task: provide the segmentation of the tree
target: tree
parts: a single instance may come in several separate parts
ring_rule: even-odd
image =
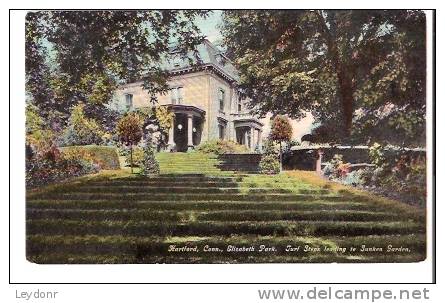
[[[103,141],[103,136],[106,134],[103,129],[94,119],[88,118],[85,116],[84,109],[85,105],[81,103],[73,107],[67,126],[64,131],[62,137],[63,142],[61,143],[64,145],[80,145],[101,144]]]
[[[168,133],[168,130],[172,127],[174,123],[175,115],[173,112],[169,111],[167,107],[165,106],[157,106],[155,109],[155,116],[160,128],[163,132]]]
[[[155,108],[155,112],[156,122],[159,126],[159,130],[161,131],[161,136],[160,140],[162,144],[166,144],[166,138],[170,128],[174,127],[174,123],[175,115],[173,112],[169,111],[167,107],[163,106],[158,106]]]
[[[26,17],[26,66],[27,92],[32,98],[33,102],[43,113],[51,109],[56,109],[69,116],[68,109],[80,102],[98,105],[106,104],[111,98],[117,85],[140,80],[154,102],[157,93],[166,93],[168,74],[163,67],[168,54],[174,51],[187,58],[193,56],[196,47],[204,38],[193,21],[198,17],[205,17],[208,11],[188,10],[148,10],[146,11],[47,11],[29,12]],[[91,110],[91,115],[97,112]],[[172,42],[176,45],[173,49]]]
[[[250,107],[262,115],[271,112],[275,114],[287,114],[292,118],[300,118],[310,111],[319,123],[340,134],[343,141],[356,137],[364,141],[368,140],[383,128],[393,131],[384,139],[408,142],[421,136],[424,131],[425,111],[426,56],[425,41],[425,15],[422,11],[322,10],[291,11],[287,10],[224,11],[222,29],[228,56],[235,60],[240,73],[240,91],[252,100]]]
[[[130,159],[131,173],[133,173],[133,145],[138,144],[141,139],[143,134],[142,129],[142,122],[140,116],[136,113],[129,113],[120,119],[117,125],[117,132],[119,139],[122,143],[130,148]]]
[[[292,127],[287,117],[281,115],[277,115],[273,120],[271,126],[271,132],[269,135],[270,139],[279,143],[280,155],[280,171],[282,171],[282,143],[290,141],[292,137]]]

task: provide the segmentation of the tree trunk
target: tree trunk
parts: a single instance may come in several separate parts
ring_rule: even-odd
[[[279,144],[280,148],[280,174],[282,171],[282,144],[280,140]]]
[[[346,138],[350,137],[352,127],[353,105],[353,86],[352,75],[346,68],[345,63],[341,60],[336,39],[337,41],[337,23],[334,15],[330,15],[330,28],[328,25],[324,17],[322,11],[315,11],[319,21],[321,31],[325,38],[328,47],[328,51],[331,55],[331,61],[336,72],[339,83],[340,96],[342,105],[344,128],[343,136]]]
[[[346,138],[350,136],[352,127],[353,109],[353,89],[352,80],[350,76],[344,69],[343,67],[338,67],[337,75],[339,82],[340,93],[343,113],[344,125],[344,137]]]
[[[130,160],[131,174],[133,174],[133,161],[132,148],[132,144],[130,147]]]

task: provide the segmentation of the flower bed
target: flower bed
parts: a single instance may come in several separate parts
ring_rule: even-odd
[[[344,184],[358,187],[395,199],[411,204],[421,206],[425,205],[426,199],[426,162],[424,157],[414,157],[402,152],[398,154],[389,156],[382,152],[381,146],[375,145],[370,151],[370,158],[373,165],[364,165],[360,168],[354,170],[354,166],[349,163],[345,163],[341,155],[335,155],[331,161],[327,163],[323,170],[323,174],[330,179]]]

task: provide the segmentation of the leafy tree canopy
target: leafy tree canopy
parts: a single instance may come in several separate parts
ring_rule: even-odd
[[[224,11],[222,29],[228,55],[235,61],[240,73],[240,90],[252,100],[250,107],[262,116],[268,112],[276,114],[287,114],[292,118],[301,118],[307,111],[311,112],[318,122],[339,136],[341,141],[358,141],[381,140],[404,144],[424,142],[426,97],[425,98],[426,67],[425,32],[425,15],[422,11],[321,10],[291,11],[287,10]]]
[[[271,131],[269,135],[270,139],[274,141],[280,142],[290,141],[292,136],[292,127],[290,123],[288,118],[286,116],[278,115],[273,119],[271,126]]]
[[[151,10],[149,11],[43,11],[27,13],[26,22],[26,89],[29,97],[46,115],[50,109],[68,114],[68,109],[79,102],[96,105],[100,105],[109,101],[118,84],[142,80],[144,87],[152,97],[167,90],[167,73],[162,67],[162,62],[172,50],[172,42],[176,45],[174,50],[184,55],[191,54],[203,38],[193,20],[198,16],[203,17],[207,16],[207,11],[183,10]]]
[[[142,127],[143,122],[139,114],[132,112],[122,117],[117,124],[116,130],[120,141],[124,144],[131,147],[133,145],[137,144],[141,139],[143,134]]]

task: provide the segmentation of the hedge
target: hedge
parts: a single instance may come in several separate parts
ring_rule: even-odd
[[[104,146],[92,145],[87,145],[83,146],[70,146],[61,148],[62,151],[77,151],[84,152],[88,153],[95,163],[96,162],[100,167],[100,169],[119,169],[120,167],[119,158],[117,150],[115,147]]]
[[[225,154],[238,154],[249,153],[249,150],[243,145],[241,145],[233,141],[225,140],[214,140],[210,141],[207,141],[199,145],[196,149],[196,151],[208,154],[214,154],[218,155]]]

